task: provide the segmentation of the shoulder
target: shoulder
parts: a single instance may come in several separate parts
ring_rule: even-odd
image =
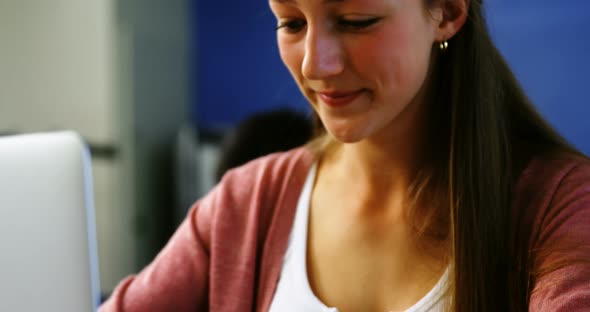
[[[528,250],[532,255],[531,261],[533,288],[530,301],[531,310],[553,310],[584,311],[590,307],[590,292],[587,287],[590,282],[590,263],[587,258],[590,250],[590,161],[583,156],[561,153],[536,158],[530,161],[519,179],[516,197],[520,211],[520,226],[524,225],[523,220],[528,220],[531,232],[528,238]]]
[[[314,161],[314,156],[312,151],[305,147],[301,147],[289,151],[274,153],[251,161],[242,166],[231,170],[226,173],[219,184],[226,186],[238,184],[247,184],[256,185],[261,184],[273,186],[289,177],[300,174],[302,170],[308,169]]]
[[[529,161],[517,180],[515,195],[517,199],[522,198],[528,201],[535,199],[549,204],[559,198],[568,195],[582,195],[590,191],[590,160],[583,156],[562,152],[538,156]]]
[[[585,245],[590,246],[590,187],[590,161],[587,157],[566,153],[557,153],[549,155],[539,156],[530,161],[519,178],[514,198],[519,221],[530,226],[529,248],[533,250],[557,251],[567,246],[571,247]],[[573,251],[578,248],[569,250]]]
[[[245,237],[242,235],[253,235],[252,231],[258,232],[255,236],[264,236],[277,209],[295,207],[300,191],[304,185],[305,178],[315,159],[314,153],[306,147],[301,147],[290,151],[271,154],[251,161],[244,165],[229,171],[225,174],[219,184],[204,197],[196,203],[192,210],[196,210],[193,216],[206,245],[210,244],[211,239],[214,234],[221,238],[226,236]]]
[[[297,192],[298,185],[302,186],[308,171],[312,165],[314,160],[314,155],[308,148],[303,147],[284,152],[274,153],[254,160],[249,162],[244,165],[229,171],[224,175],[218,186],[218,193],[222,194],[226,201],[242,204],[249,203],[253,206],[260,207],[277,202],[283,193],[290,191]]]
[[[518,181],[514,195],[514,215],[516,231],[522,234],[526,233],[529,249],[540,250],[538,249],[551,250],[564,246],[578,245],[581,243],[590,244],[590,231],[586,230],[590,227],[590,162],[587,157],[566,153],[556,153],[549,155],[539,156],[531,160],[522,173]]]
[[[516,205],[521,208],[526,208],[525,214],[533,214],[544,219],[539,221],[548,222],[554,214],[575,210],[590,210],[590,160],[584,156],[561,152],[534,157],[523,170],[517,182],[514,197]]]

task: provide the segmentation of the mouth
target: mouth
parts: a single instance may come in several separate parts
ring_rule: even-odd
[[[361,88],[360,90],[350,91],[316,91],[321,100],[327,105],[334,108],[338,108],[346,106],[351,103],[367,90]]]

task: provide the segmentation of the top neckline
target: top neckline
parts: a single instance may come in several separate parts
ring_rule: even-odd
[[[301,277],[298,283],[302,286],[306,301],[311,302],[320,307],[325,311],[338,312],[337,307],[328,307],[314,294],[309,282],[306,262],[310,201],[317,172],[317,161],[311,165],[308,173],[300,196],[298,201],[292,233],[292,256],[297,257],[304,257],[295,260],[298,265],[297,271],[305,273],[296,275]],[[428,311],[440,303],[443,297],[448,279],[449,270],[447,268],[435,286],[429,292],[413,305],[403,312],[419,312]]]

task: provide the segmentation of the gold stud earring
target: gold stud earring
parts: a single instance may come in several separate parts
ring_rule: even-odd
[[[442,52],[445,52],[448,48],[448,41],[444,40],[440,42],[439,47]]]

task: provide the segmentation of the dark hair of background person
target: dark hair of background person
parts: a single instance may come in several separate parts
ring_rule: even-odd
[[[413,209],[411,219],[420,235],[429,235],[442,244],[446,244],[451,265],[449,284],[451,310],[463,312],[508,311],[527,311],[532,282],[538,272],[533,272],[528,240],[531,229],[519,229],[520,234],[512,233],[511,216],[512,192],[519,175],[527,161],[536,155],[562,151],[582,155],[565,141],[538,113],[521,88],[510,68],[493,43],[487,29],[481,0],[470,0],[467,20],[462,28],[449,42],[448,50],[441,52],[434,46],[434,55],[430,70],[429,132],[430,156],[426,167],[417,176],[414,183],[414,202],[427,203],[435,212]],[[313,119],[316,142],[326,142],[326,131],[315,111]],[[447,6],[455,5],[450,0],[423,0],[428,8],[436,1],[445,1]],[[554,270],[567,263],[553,263],[540,271]],[[324,144],[318,143],[320,153]]]
[[[215,175],[217,182],[221,179],[224,173],[230,169],[240,166],[256,158],[276,152],[286,151],[305,144],[312,138],[312,126],[310,118],[303,113],[287,109],[280,109],[256,114],[244,120],[224,138],[222,145],[221,156],[216,171]]]

